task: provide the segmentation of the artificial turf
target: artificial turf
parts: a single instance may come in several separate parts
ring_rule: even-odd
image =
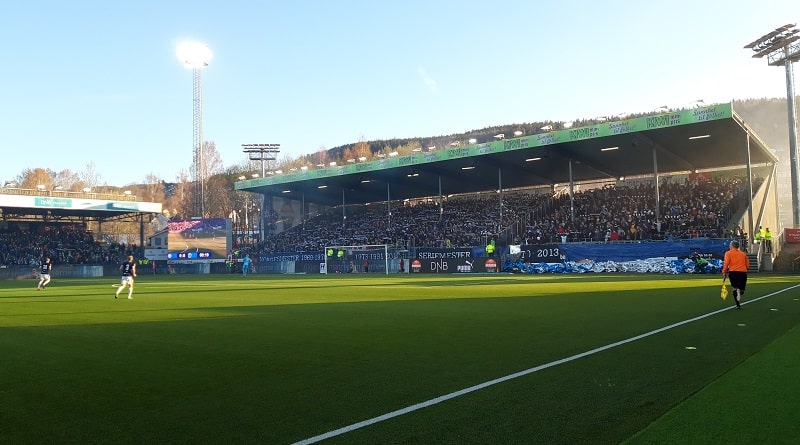
[[[327,438],[323,443],[359,444],[618,443],[667,443],[658,426],[672,420],[689,428],[680,416],[695,405],[712,419],[735,418],[733,404],[701,397],[711,391],[746,394],[748,403],[773,403],[777,412],[791,412],[790,398],[773,395],[789,375],[772,375],[766,379],[728,378],[746,366],[759,366],[760,374],[774,366],[797,367],[797,362],[782,362],[780,348],[794,348],[789,340],[800,320],[800,289],[795,276],[751,275],[746,301],[776,293],[732,311],[730,301],[719,300],[719,276],[586,274],[582,275],[464,275],[394,276],[360,274],[352,276],[205,275],[139,276],[133,300],[112,298],[116,279],[56,279],[46,291],[36,292],[33,280],[0,282],[0,443],[295,443],[365,421],[370,424]],[[379,421],[374,418],[421,403],[427,406]],[[604,349],[608,345],[648,333],[652,335]],[[502,381],[457,395],[453,394],[497,379]]]

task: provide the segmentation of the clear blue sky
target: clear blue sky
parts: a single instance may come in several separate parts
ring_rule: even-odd
[[[785,71],[754,58],[742,46],[779,26],[798,21],[797,0],[747,2],[739,0],[603,1],[536,2],[531,0],[485,1],[468,0],[208,1],[86,1],[27,0],[5,4],[0,19],[4,55],[0,75],[0,182],[13,179],[28,167],[83,172],[91,161],[106,184],[118,186],[143,182],[149,173],[173,182],[181,170],[188,171],[192,160],[192,74],[176,59],[175,48],[184,39],[207,43],[214,55],[203,76],[205,140],[214,141],[226,167],[243,162],[242,143],[281,143],[283,155],[295,157],[355,141],[444,135],[504,124],[583,118],[653,110],[662,105],[679,107],[701,98],[707,103],[754,97],[786,97]]]

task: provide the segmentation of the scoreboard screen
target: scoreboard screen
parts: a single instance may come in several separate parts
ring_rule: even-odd
[[[192,261],[215,262],[225,261],[231,245],[231,227],[230,220],[225,218],[211,218],[207,219],[197,219],[168,222],[167,261]]]

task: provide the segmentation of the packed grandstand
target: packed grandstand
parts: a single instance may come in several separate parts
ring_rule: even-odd
[[[568,193],[545,193],[535,190],[521,190],[505,195],[502,202],[503,213],[500,225],[500,206],[495,196],[478,194],[450,197],[440,202],[432,198],[397,206],[389,215],[383,206],[350,206],[346,220],[342,219],[340,209],[331,209],[287,230],[266,236],[263,241],[249,246],[234,239],[236,250],[254,255],[294,252],[321,252],[325,246],[344,245],[387,244],[406,249],[429,247],[439,248],[481,246],[494,239],[498,245],[569,243],[610,243],[630,241],[654,241],[702,238],[746,238],[743,230],[731,221],[747,204],[747,182],[743,176],[706,174],[664,176],[659,188],[660,224],[656,222],[655,195],[654,185],[646,183],[597,185],[574,193],[571,200]],[[126,255],[143,256],[142,246],[102,242],[77,224],[27,223],[23,226],[10,224],[0,232],[0,264],[34,266],[44,257],[50,257],[55,264],[118,264]],[[764,180],[759,178],[754,183],[754,189]],[[280,215],[268,216],[274,222]]]

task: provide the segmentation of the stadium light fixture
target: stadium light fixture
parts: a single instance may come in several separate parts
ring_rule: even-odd
[[[182,63],[188,68],[202,68],[208,66],[209,63],[212,56],[211,50],[204,43],[190,41],[186,41],[179,44],[176,49],[176,55],[181,63]]]
[[[698,108],[706,105],[703,99],[697,99],[699,100],[692,101],[690,104],[690,108]]]
[[[795,96],[792,63],[800,60],[800,29],[796,28],[796,24],[792,23],[781,26],[744,46],[745,49],[750,49],[755,53],[752,58],[760,58],[767,57],[768,65],[785,67],[787,96],[787,113],[789,132],[792,198],[793,228],[800,228],[800,165],[798,165],[797,128],[795,105]],[[749,232],[753,233],[752,226]]]
[[[262,142],[257,144],[241,144],[244,153],[247,153],[249,160],[260,161],[261,165],[261,175],[264,176],[266,167],[264,162],[276,161],[280,150],[280,144],[272,143],[263,144]]]

